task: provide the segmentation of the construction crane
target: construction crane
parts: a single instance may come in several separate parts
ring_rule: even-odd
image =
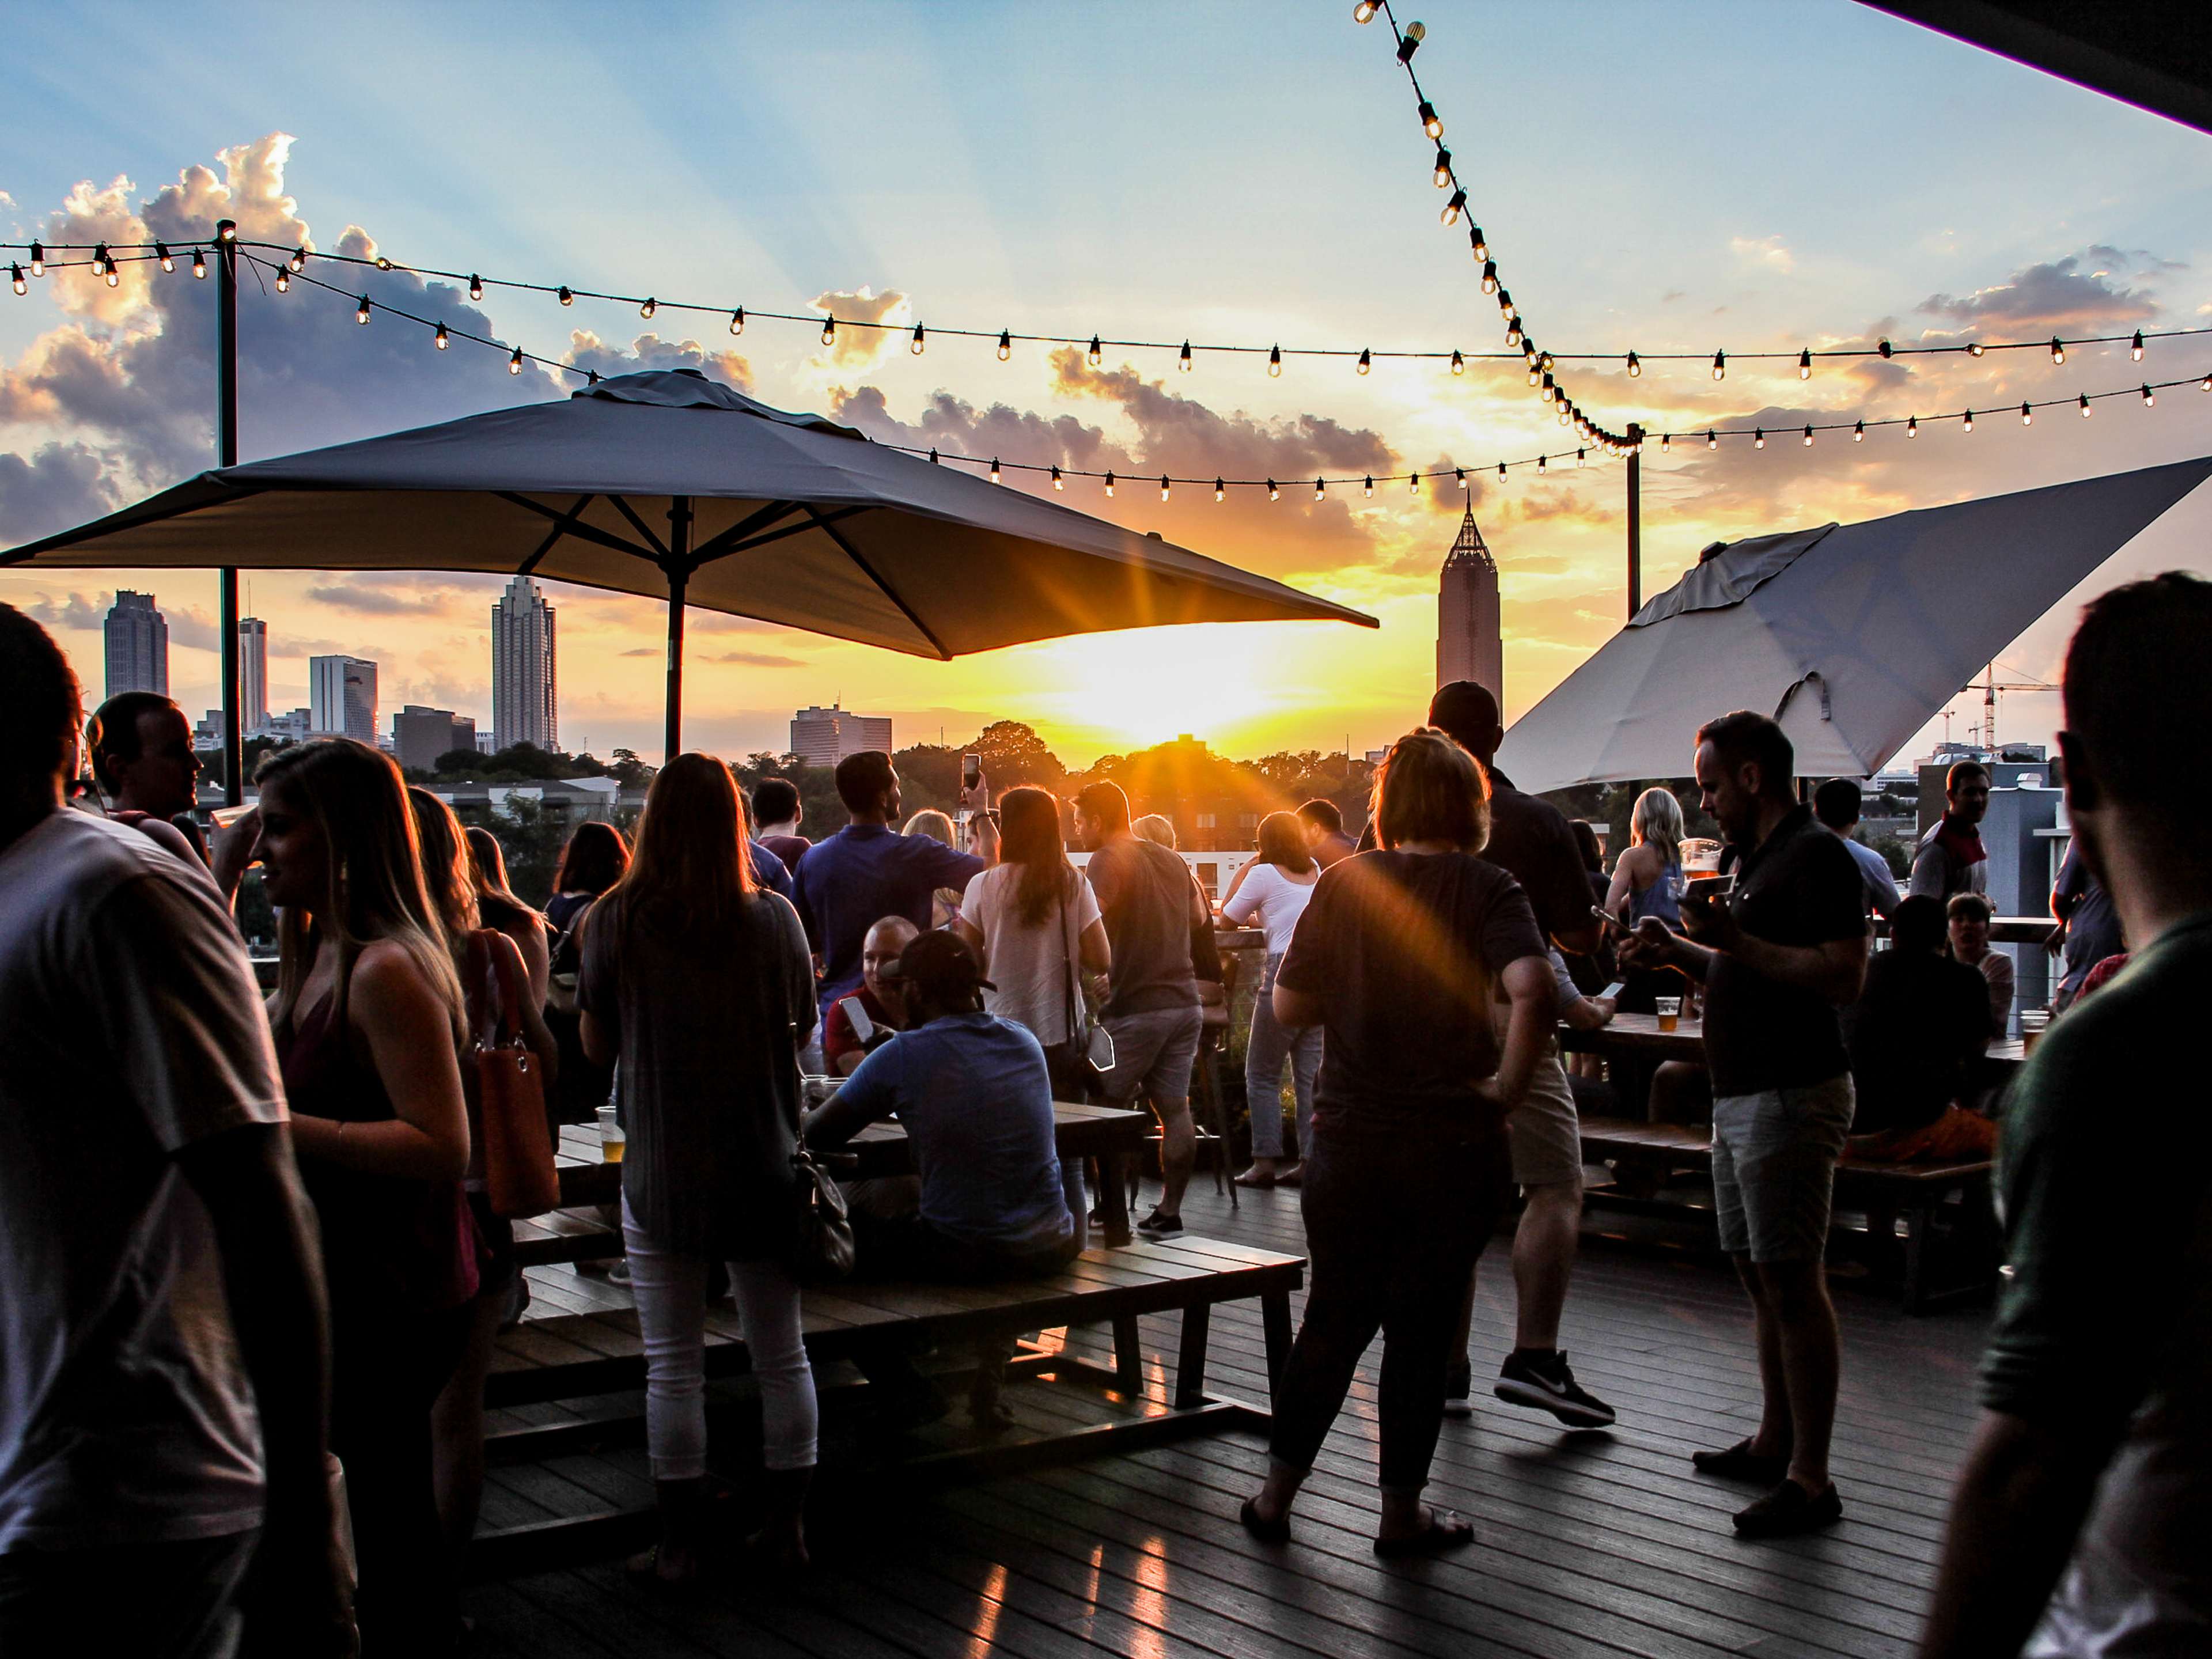
[[[1984,718],[1979,726],[1981,746],[1993,757],[1999,751],[1995,735],[1996,711],[1996,696],[1999,691],[2054,691],[2060,689],[2047,683],[2032,679],[1999,682],[1995,677],[1996,668],[2002,665],[1992,659],[1985,672],[1984,681],[1978,684],[1971,683],[1962,688],[1960,695],[1977,690],[1983,692]]]

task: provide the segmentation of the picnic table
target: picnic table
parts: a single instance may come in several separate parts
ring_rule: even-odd
[[[1638,1057],[1651,1061],[1675,1060],[1702,1065],[1705,1059],[1701,1018],[1685,1013],[1672,1031],[1661,1031],[1656,1014],[1620,1013],[1606,1026],[1595,1030],[1573,1030],[1562,1024],[1559,1033],[1560,1046],[1566,1051]],[[2008,1038],[1990,1042],[1981,1060],[1986,1084],[2007,1083],[2027,1057],[2022,1039]]]

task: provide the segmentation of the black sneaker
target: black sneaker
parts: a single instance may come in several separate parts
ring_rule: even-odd
[[[1565,1424],[1579,1428],[1605,1427],[1616,1422],[1613,1409],[1577,1385],[1564,1352],[1555,1351],[1547,1354],[1514,1353],[1505,1361],[1493,1391],[1497,1396],[1514,1404],[1548,1411]]]
[[[1471,1364],[1463,1359],[1448,1365],[1443,1413],[1447,1418],[1462,1419],[1472,1417],[1473,1410],[1470,1400],[1472,1376]]]
[[[1147,1216],[1134,1224],[1134,1231],[1145,1238],[1154,1241],[1163,1241],[1181,1237],[1184,1230],[1180,1216],[1169,1214],[1157,1206]]]
[[[1832,1482],[1820,1494],[1813,1494],[1794,1480],[1785,1478],[1771,1492],[1734,1516],[1733,1523],[1738,1534],[1746,1538],[1767,1539],[1801,1535],[1836,1523],[1843,1515],[1839,1495]]]

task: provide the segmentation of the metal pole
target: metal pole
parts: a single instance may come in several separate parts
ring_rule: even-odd
[[[691,502],[688,496],[673,497],[668,515],[671,532],[669,560],[664,568],[669,581],[667,631],[664,765],[680,752],[683,651],[685,596],[688,581],[692,520]]]
[[[226,218],[217,224],[217,270],[218,465],[228,468],[238,463],[238,425],[236,225]],[[238,572],[233,566],[219,571],[222,718],[225,803],[235,806],[242,801],[242,738],[240,706],[240,662]]]
[[[1626,431],[1631,445],[1626,470],[1627,556],[1626,586],[1628,617],[1632,620],[1641,606],[1640,533],[1640,452],[1644,433],[1640,424],[1631,423]]]

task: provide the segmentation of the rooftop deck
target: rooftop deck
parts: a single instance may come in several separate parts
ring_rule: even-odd
[[[1834,1460],[1847,1517],[1826,1536],[1784,1543],[1741,1544],[1728,1526],[1745,1492],[1692,1476],[1687,1453],[1739,1438],[1756,1419],[1757,1381],[1741,1297],[1724,1267],[1700,1252],[1618,1247],[1589,1238],[1562,1337],[1582,1380],[1621,1412],[1616,1431],[1577,1434],[1482,1395],[1473,1421],[1445,1424],[1429,1495],[1476,1521],[1475,1545],[1437,1561],[1387,1566],[1374,1560],[1373,1352],[1297,1511],[1293,1543],[1273,1549],[1249,1540],[1234,1515],[1265,1466],[1264,1445],[1242,1434],[933,1491],[830,1480],[811,1522],[817,1569],[801,1582],[769,1583],[732,1565],[688,1599],[633,1588],[614,1559],[478,1585],[465,1593],[483,1654],[551,1659],[658,1656],[942,1656],[1214,1655],[1239,1659],[1309,1653],[1340,1659],[1476,1655],[1906,1654],[1932,1575],[1948,1484],[1973,1418],[1972,1377],[1988,1315],[1982,1309],[1911,1319],[1885,1292],[1838,1286],[1846,1359]],[[494,1473],[485,1521],[499,1525],[648,1499],[642,1448],[615,1446]],[[1249,1193],[1235,1215],[1202,1175],[1185,1206],[1194,1232],[1302,1254],[1296,1193]],[[1265,1400],[1258,1308],[1244,1303],[1218,1309],[1213,1323],[1213,1386]],[[1510,1346],[1511,1299],[1501,1248],[1493,1246],[1477,1320],[1477,1372]],[[1171,1322],[1146,1321],[1148,1389],[1160,1401],[1176,1352]]]

